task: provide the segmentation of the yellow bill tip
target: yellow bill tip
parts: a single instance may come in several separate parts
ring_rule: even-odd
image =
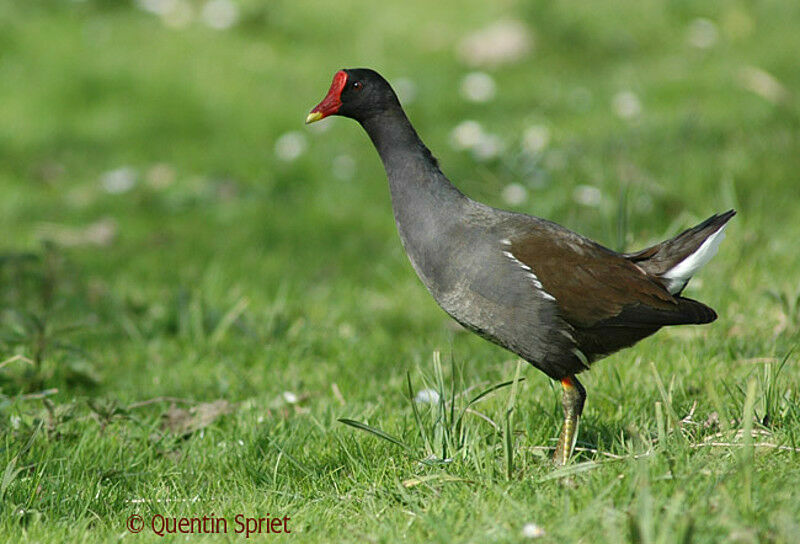
[[[323,116],[321,112],[310,112],[306,118],[305,123],[308,124],[318,121],[323,118]]]

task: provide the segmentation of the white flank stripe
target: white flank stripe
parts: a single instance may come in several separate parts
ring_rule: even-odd
[[[503,251],[502,254],[511,260],[520,267],[527,272],[527,275],[531,280],[538,293],[547,300],[555,301],[556,299],[544,289],[542,284],[536,275],[529,266],[519,260],[509,251]]]
[[[660,277],[667,280],[667,288],[672,295],[680,291],[694,274],[712,258],[716,254],[720,244],[725,237],[724,232],[726,225],[712,235],[708,237],[698,249],[672,268]]]

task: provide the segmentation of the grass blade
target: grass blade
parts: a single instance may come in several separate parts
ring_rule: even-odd
[[[358,421],[353,420],[346,418],[338,418],[339,422],[360,430],[372,434],[377,437],[399,446],[410,452],[411,448],[401,440],[379,429]]]
[[[742,499],[745,507],[748,511],[752,511],[752,488],[754,464],[754,451],[752,431],[753,429],[754,409],[756,398],[756,383],[755,379],[751,379],[747,385],[747,389],[743,411],[742,430],[742,434],[743,446],[740,459],[743,471],[744,481],[744,488],[742,494]]]
[[[4,500],[5,493],[21,471],[23,471],[26,467],[24,466],[16,467],[19,460],[31,447],[35,439],[39,433],[44,423],[40,423],[34,430],[27,442],[15,456],[7,464],[0,482],[0,501]]]
[[[517,394],[518,383],[522,366],[522,362],[518,360],[516,368],[515,376],[512,382],[512,387],[506,411],[506,423],[504,435],[504,444],[506,463],[506,474],[507,480],[511,480],[513,475],[514,462],[513,451],[513,412]]]
[[[248,298],[242,297],[223,317],[218,324],[212,334],[210,340],[211,345],[216,345],[222,341],[230,328],[246,309],[249,304]]]
[[[491,386],[481,392],[471,399],[462,409],[459,414],[456,425],[460,427],[462,420],[468,409],[472,406],[498,390],[509,386],[513,384],[516,380],[511,380],[503,382]],[[526,379],[524,377],[520,377],[518,381],[522,382]]]
[[[409,371],[407,371],[406,374],[409,399],[416,422],[421,435],[422,435],[425,446],[426,452],[429,456],[433,454],[428,435],[419,413]]]
[[[18,475],[25,467],[16,467],[17,457],[13,457],[7,465],[3,475],[2,482],[0,482],[0,501],[2,501],[8,488]]]
[[[663,402],[663,406],[666,411],[667,419],[667,427],[678,432],[674,433],[681,439],[685,439],[680,429],[680,424],[681,420],[676,413],[673,408],[671,400],[671,396],[667,391],[656,368],[655,364],[651,362],[651,368],[655,378],[656,384]]]
[[[266,437],[271,446],[272,446],[279,451],[279,453],[286,457],[289,461],[299,469],[307,476],[311,476],[313,475],[312,471],[307,468],[298,460],[284,449],[280,444],[269,437]],[[277,465],[276,468],[277,471]]]

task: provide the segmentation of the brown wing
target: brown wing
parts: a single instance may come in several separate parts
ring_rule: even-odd
[[[581,329],[615,327],[657,328],[663,325],[697,322],[699,309],[695,306],[707,307],[699,303],[671,295],[659,280],[617,253],[573,233],[566,233],[556,236],[542,229],[511,240],[509,251],[518,260],[531,268],[546,292],[553,296],[563,318],[573,326]]]

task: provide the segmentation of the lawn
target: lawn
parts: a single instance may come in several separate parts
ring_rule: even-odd
[[[0,542],[61,542],[250,540],[373,542],[796,542],[800,531],[800,251],[800,64],[800,4],[791,0],[755,2],[668,1],[398,2],[278,0],[0,1]],[[581,378],[589,393],[575,459],[559,470],[549,460],[561,420],[560,392],[544,374],[452,324],[417,280],[396,235],[383,167],[364,132],[352,121],[334,117],[306,128],[303,118],[325,93],[336,69],[357,66],[375,67],[395,84],[417,129],[456,185],[477,200],[551,219],[616,249],[637,250],[731,207],[738,210],[719,253],[686,291],[718,310],[719,320],[708,326],[671,328],[597,364]],[[181,518],[195,518],[192,535],[172,534]],[[127,528],[131,519],[145,522],[139,535]]]

